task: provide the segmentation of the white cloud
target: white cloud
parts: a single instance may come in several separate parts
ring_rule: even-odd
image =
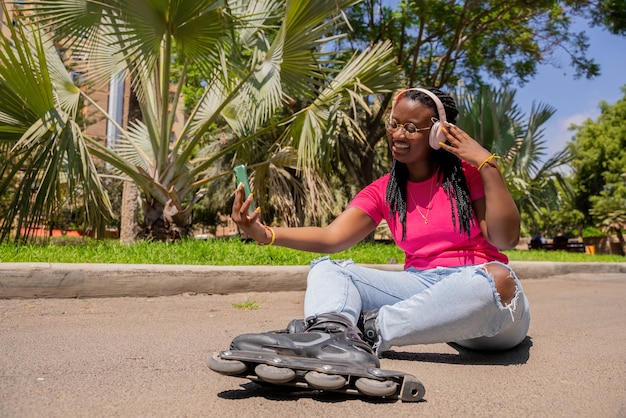
[[[579,113],[568,116],[566,118],[558,120],[558,124],[561,129],[566,130],[573,124],[580,125],[588,119],[596,119],[599,114],[598,110],[593,112],[585,113]]]
[[[556,118],[546,125],[546,131],[544,137],[547,150],[545,155],[549,157],[564,149],[567,143],[571,141],[576,132],[569,129],[572,125],[581,125],[588,119],[596,119],[599,115],[599,110],[597,109],[589,112],[572,114],[562,118]]]

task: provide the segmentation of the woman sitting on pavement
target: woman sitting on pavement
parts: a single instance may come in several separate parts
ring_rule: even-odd
[[[337,322],[363,336],[378,356],[395,346],[454,342],[466,348],[482,350],[505,350],[517,346],[525,339],[530,322],[529,306],[518,278],[508,265],[508,258],[499,250],[514,248],[519,239],[520,219],[518,210],[506,186],[494,155],[454,124],[458,112],[452,97],[435,88],[412,88],[400,92],[396,97],[387,124],[387,137],[393,160],[390,172],[364,188],[338,217],[325,227],[267,227],[260,222],[260,207],[248,216],[251,198],[245,200],[242,184],[237,188],[231,217],[243,231],[259,243],[319,253],[333,253],[347,249],[368,237],[385,218],[397,245],[406,253],[404,271],[388,271],[360,266],[350,261],[336,261],[326,257],[313,261],[309,273],[304,303],[305,329],[315,324],[318,318],[340,318]]]

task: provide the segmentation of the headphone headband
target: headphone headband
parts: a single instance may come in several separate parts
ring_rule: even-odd
[[[445,110],[443,104],[439,98],[435,94],[428,90],[423,88],[409,88],[399,92],[394,101],[392,107],[392,111],[393,113],[393,108],[397,103],[405,94],[409,92],[414,91],[420,92],[428,96],[432,99],[436,106],[438,115],[438,120],[442,122],[446,122],[446,115]]]

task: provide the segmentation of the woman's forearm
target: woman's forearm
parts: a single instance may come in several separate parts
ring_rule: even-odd
[[[520,215],[517,207],[510,193],[507,188],[498,166],[495,162],[491,161],[482,167],[480,171],[483,181],[485,192],[485,220],[487,228],[488,239],[492,244],[501,249],[510,249],[515,247],[519,241],[520,227]]]

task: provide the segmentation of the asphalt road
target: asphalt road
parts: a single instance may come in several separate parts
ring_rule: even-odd
[[[185,294],[174,296],[71,299],[0,299],[0,417],[379,417],[384,416],[461,417],[626,417],[626,276],[622,273],[570,274],[537,280],[521,280],[531,303],[532,319],[528,340],[513,351],[492,355],[457,350],[445,344],[395,348],[382,362],[382,368],[401,370],[416,376],[426,387],[425,401],[417,403],[387,402],[334,394],[270,390],[244,379],[222,376],[207,369],[206,358],[213,352],[226,349],[232,338],[243,333],[282,328],[293,318],[301,317],[303,291],[234,293],[225,295]],[[240,309],[257,304],[257,309]]]

